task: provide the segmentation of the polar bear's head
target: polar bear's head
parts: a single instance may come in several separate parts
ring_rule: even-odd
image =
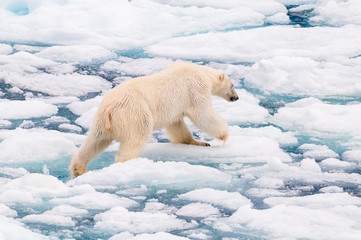
[[[239,98],[234,88],[234,86],[230,79],[227,75],[222,72],[219,72],[217,82],[214,86],[212,90],[212,95],[218,96],[223,98],[228,101],[237,101]]]

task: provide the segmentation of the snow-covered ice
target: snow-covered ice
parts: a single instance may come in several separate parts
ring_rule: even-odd
[[[106,0],[2,0],[0,7],[0,239],[70,239],[153,240],[240,239],[307,239],[318,240],[361,239],[361,139],[360,135],[361,97],[361,44],[361,5],[359,0],[194,0]],[[193,62],[222,70],[231,78],[240,99],[231,103],[216,97],[212,99],[214,108],[229,124],[230,137],[225,144],[198,130],[188,118],[186,122],[196,139],[210,143],[210,147],[171,144],[164,130],[156,131],[142,154],[136,159],[122,163],[113,163],[119,143],[115,142],[91,162],[86,174],[70,180],[68,166],[74,153],[83,141],[104,95],[114,86],[137,77],[155,73],[178,61]]]

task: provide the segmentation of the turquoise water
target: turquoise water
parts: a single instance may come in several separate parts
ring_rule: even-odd
[[[354,207],[359,212],[361,192],[360,183],[361,164],[355,160],[350,160],[342,154],[361,146],[359,138],[348,132],[337,132],[309,131],[294,125],[289,127],[266,120],[261,121],[249,120],[234,124],[231,132],[236,138],[230,140],[229,150],[237,152],[239,157],[227,152],[221,157],[215,152],[205,152],[198,149],[184,148],[182,153],[176,146],[160,151],[159,145],[169,142],[163,131],[153,133],[150,149],[140,156],[146,158],[151,168],[160,162],[171,162],[170,171],[180,175],[174,181],[172,172],[165,170],[163,182],[143,169],[134,166],[129,173],[129,178],[120,184],[115,177],[113,184],[103,184],[102,180],[107,179],[108,175],[101,170],[105,168],[116,169],[113,164],[116,148],[112,147],[95,158],[89,165],[88,170],[100,174],[98,179],[92,178],[84,184],[71,182],[68,167],[72,157],[70,146],[79,146],[88,130],[87,126],[79,122],[80,114],[68,107],[71,102],[85,102],[103,94],[103,89],[91,90],[70,100],[61,99],[57,104],[50,101],[57,98],[74,97],[67,95],[54,96],[45,88],[34,90],[24,83],[17,83],[16,79],[23,74],[25,79],[33,73],[54,75],[71,74],[100,77],[114,88],[122,80],[143,75],[141,69],[149,67],[152,71],[159,68],[158,58],[147,51],[148,46],[118,47],[111,49],[113,55],[89,61],[55,61],[60,69],[53,68],[55,63],[38,64],[19,73],[8,66],[14,63],[17,70],[25,65],[33,66],[22,59],[6,60],[6,56],[26,52],[44,61],[53,58],[51,54],[45,57],[40,54],[42,50],[61,45],[50,42],[40,42],[0,38],[0,42],[12,47],[11,53],[0,55],[0,70],[9,74],[0,75],[0,95],[2,101],[27,101],[39,99],[57,107],[57,114],[24,118],[3,118],[11,124],[0,122],[0,150],[5,154],[0,156],[0,182],[6,190],[0,190],[0,202],[16,211],[17,215],[10,218],[23,223],[24,228],[52,239],[107,239],[125,232],[135,235],[163,232],[190,239],[274,239],[279,238],[302,239],[329,239],[316,234],[309,234],[308,224],[297,219],[304,212],[309,212],[309,221],[318,214],[334,217],[329,227],[327,221],[320,223],[320,231],[329,228],[342,229],[342,225],[334,225],[340,215],[351,222],[349,228],[356,231],[350,233],[351,239],[357,239],[357,223],[348,210]],[[129,212],[146,214],[152,211],[146,209],[155,202],[165,207],[153,210],[153,214],[166,213],[193,226],[169,229],[159,226],[153,230],[141,232],[130,227],[132,223],[141,224],[130,217],[128,228],[122,229],[122,222],[105,230],[98,227],[100,214],[112,210],[111,200],[108,207],[101,207],[101,200],[93,206],[71,200],[83,193],[71,192],[74,186],[89,187],[94,190],[80,190],[86,193],[96,192],[133,200],[137,204],[126,207]],[[208,60],[200,61],[189,56],[181,59],[207,65],[217,64],[226,69],[239,90],[244,90],[260,101],[259,106],[267,110],[269,120],[288,104],[310,97],[292,92],[287,94],[269,93],[247,85],[244,80],[255,62],[240,61]],[[46,183],[36,183],[36,177],[28,183],[38,186],[37,190],[22,189],[20,185],[14,185],[13,190],[25,192],[42,200],[31,202],[21,201],[21,196],[14,197],[15,201],[7,201],[6,197],[12,182],[32,173],[46,174],[47,168],[50,175],[61,181],[69,192],[63,196],[60,192],[49,194],[45,188]],[[245,216],[245,221],[237,219],[236,212],[243,206],[230,207],[221,203],[208,200],[212,196],[198,196],[201,200],[181,199],[182,194],[204,188],[239,193],[251,202],[250,208],[260,214]],[[70,215],[74,224],[70,226],[63,223],[24,221],[28,215],[41,215],[60,205],[59,199],[68,200],[66,204],[87,211],[84,215]],[[286,6],[290,20],[287,24],[267,23],[259,26],[226,28],[217,32],[243,31],[280,25],[296,26],[301,29],[315,27],[309,19],[316,15],[312,8],[299,12],[290,12],[295,6]],[[14,152],[11,136],[22,136],[30,141],[23,143],[24,149],[31,144],[33,151],[27,151],[29,161],[14,160],[6,154]],[[350,95],[313,96],[328,104],[347,106],[360,104],[361,95]],[[196,208],[187,216],[179,214],[178,210],[193,203],[205,203],[218,210],[218,214],[205,216],[192,216]],[[32,16],[31,6],[25,1],[8,5],[6,9],[21,17]],[[148,61],[139,63],[139,74],[134,74],[133,66],[121,71],[116,68],[108,69],[103,66],[111,61],[125,65],[137,60]],[[296,142],[286,144],[272,138],[274,134],[266,135],[266,127],[281,130],[281,139],[291,132]],[[319,207],[317,197],[325,195],[326,187],[332,187],[329,198],[335,197],[335,208]],[[211,176],[203,181],[194,176],[205,174],[197,166],[203,166],[202,170],[211,169],[230,178],[229,182]],[[56,157],[47,155],[30,139],[41,140],[41,132],[46,140],[41,143],[60,153]],[[300,224],[303,231],[299,235],[285,231],[278,232],[279,227],[270,223],[286,224],[285,228]],[[248,152],[248,143],[253,141],[252,135],[260,141],[259,149],[255,148],[253,153],[243,155],[242,149]],[[276,145],[269,153],[269,159],[265,160],[261,152],[269,146],[263,143],[264,137]],[[323,161],[331,157],[342,163],[350,163],[347,167],[329,166]],[[309,156],[299,147],[305,144],[312,144],[319,148]],[[175,163],[187,163],[191,176],[178,173],[179,167]],[[261,131],[249,136],[244,133],[236,133],[236,127]],[[291,210],[302,208],[296,215],[291,211],[290,216],[278,209],[289,205]],[[178,33],[171,37],[191,36],[209,32],[201,29],[196,33],[188,34]],[[347,200],[351,198],[349,205],[343,205],[337,200],[340,193]],[[194,134],[196,138],[211,141],[210,137],[205,137],[195,129]],[[316,197],[301,204],[294,199],[312,196]],[[278,197],[280,204],[272,205],[266,201]],[[49,143],[51,134],[59,138],[59,142]],[[314,165],[308,166],[305,160],[314,156]],[[289,163],[279,155],[278,150],[290,158]],[[64,123],[78,127],[64,129]],[[141,179],[132,179],[133,174],[138,173]],[[282,203],[283,198],[288,198],[291,203]],[[61,5],[66,5],[69,1],[57,1]],[[289,221],[282,222],[282,217],[290,217]],[[342,239],[342,231],[334,239]],[[154,227],[158,224],[155,214]],[[338,213],[344,208],[346,213]],[[270,222],[260,220],[270,218]],[[42,47],[34,50],[29,47]],[[266,210],[275,211],[273,215]],[[34,11],[40,11],[37,5]],[[232,69],[241,69],[239,73]],[[177,55],[171,60],[178,60]],[[326,146],[326,151],[319,146]],[[12,174],[9,168],[17,173]],[[245,136],[250,139],[241,140]]]

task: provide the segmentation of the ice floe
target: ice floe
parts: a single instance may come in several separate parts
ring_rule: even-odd
[[[250,70],[245,76],[245,85],[250,87],[259,89],[268,94],[283,94],[301,96],[360,96],[361,92],[361,87],[357,80],[360,79],[360,67],[358,59],[343,59],[335,62],[331,61],[326,62],[314,60],[308,57],[281,56],[268,59],[262,59],[252,66]]]
[[[179,198],[188,200],[193,201],[198,201],[206,203],[210,203],[212,204],[221,206],[230,209],[235,210],[244,205],[252,205],[251,201],[237,192],[230,192],[224,191],[208,188],[202,188],[200,189],[194,190],[190,192],[180,195]]]
[[[193,184],[201,185],[218,184],[222,185],[230,183],[231,178],[230,176],[216,169],[209,167],[197,165],[191,165],[185,162],[173,162],[169,161],[165,162],[155,162],[151,160],[143,158],[139,158],[122,163],[116,163],[98,171],[91,171],[69,182],[70,185],[88,184],[108,186],[110,185],[117,186],[125,184],[145,184],[149,185],[178,184],[186,183],[190,185]],[[137,169],[137,172],[132,170]]]
[[[358,40],[361,36],[360,26],[348,25],[340,28],[325,27],[305,28],[301,28],[286,26],[275,26],[227,32],[212,32],[191,36],[174,38],[165,40],[146,48],[147,52],[154,56],[173,57],[185,59],[210,60],[233,62],[253,62],[273,57],[282,56],[307,57],[318,60],[334,59],[336,56],[355,57],[359,55],[361,50]]]
[[[91,62],[98,59],[105,59],[115,57],[115,54],[109,50],[99,46],[89,45],[76,45],[72,46],[55,46],[47,48],[43,50],[36,54],[38,56],[60,62],[68,62],[72,63],[83,62],[81,63],[87,62]]]
[[[337,134],[353,136],[359,135],[360,124],[357,118],[361,112],[361,104],[357,103],[348,105],[332,104],[327,103],[315,98],[306,98],[287,104],[282,108],[280,108],[271,121],[276,124],[286,129],[295,129],[302,132],[313,133],[319,135]]]
[[[31,100],[27,101],[0,101],[0,119],[24,119],[44,117],[51,116],[57,113],[58,109],[56,106],[39,101],[35,100]]]
[[[211,147],[204,147],[200,148],[196,146],[166,143],[149,143],[143,154],[144,156],[153,157],[169,156],[173,157],[180,156],[191,158],[191,161],[206,161],[232,163],[264,163],[268,161],[268,159],[274,157],[279,159],[284,162],[288,162],[292,161],[291,157],[281,149],[279,144],[276,140],[260,135],[243,135],[243,130],[236,126],[232,126],[230,129],[230,136],[227,142],[224,144],[216,140],[210,141]]]
[[[333,1],[322,0],[319,5],[315,8],[313,12],[315,16],[310,18],[310,21],[314,24],[320,25],[322,24],[336,26],[341,26],[349,24],[355,24],[360,25],[361,19],[360,13],[361,9],[361,5],[360,1],[356,0],[349,0],[345,1],[339,0],[331,0]]]
[[[354,0],[226,0],[222,1],[210,0],[110,0],[101,2],[93,0],[2,0],[0,7],[0,239],[83,239],[157,239],[283,239],[358,239],[361,235],[361,176],[360,100],[361,92],[360,81],[361,49],[360,1]],[[196,139],[209,142],[210,148],[169,143],[165,130],[155,132],[141,157],[122,163],[114,163],[113,157],[119,146],[116,142],[89,164],[88,173],[71,180],[67,168],[76,149],[84,140],[102,98],[110,88],[132,78],[155,73],[180,60],[211,66],[225,72],[233,81],[240,99],[231,104],[219,98],[213,98],[214,109],[229,122],[230,137],[226,143],[220,142],[196,129],[190,121],[186,122]]]
[[[194,227],[196,224],[193,222],[188,222],[184,220],[178,218],[174,215],[171,215],[164,213],[132,212],[124,208],[120,207],[114,207],[108,211],[95,216],[95,229],[108,232],[117,233],[124,231],[128,231],[134,233],[152,233],[162,231],[185,229]]]
[[[262,4],[250,4],[244,1],[233,8],[220,8],[211,3],[204,6],[190,6],[178,7],[146,0],[138,0],[134,1],[109,1],[105,4],[84,1],[66,2],[49,2],[46,7],[41,7],[40,2],[27,1],[16,4],[6,3],[2,4],[1,13],[5,17],[0,26],[2,39],[7,40],[13,39],[69,45],[74,44],[101,44],[111,47],[138,47],[176,35],[189,34],[205,31],[221,30],[245,26],[256,26],[263,25],[265,17],[287,11],[283,5],[274,1],[262,1]],[[20,19],[9,6],[15,6],[21,10],[26,10]],[[17,28],[9,26],[21,26],[21,32],[16,31]],[[43,19],[58,19],[57,21],[53,20],[44,21]],[[220,7],[228,5],[223,3]],[[154,16],[154,11],[158,12]]]
[[[268,209],[261,210],[253,209],[248,206],[244,206],[238,209],[237,212],[227,219],[217,221],[213,226],[222,231],[228,232],[235,231],[241,232],[244,228],[257,230],[266,232],[268,238],[291,238],[326,239],[337,239],[344,238],[357,240],[360,233],[360,224],[358,220],[361,212],[359,207],[350,205],[342,206],[325,207],[318,209],[309,208],[297,205],[288,205],[278,204],[278,205]]]
[[[10,45],[1,43],[0,46],[0,54],[3,55],[4,55],[12,53],[13,49]]]
[[[139,234],[135,236],[129,232],[122,232],[124,233],[117,234],[110,238],[110,240],[170,240],[168,239],[177,240],[190,240],[187,238],[178,236],[164,232],[160,232],[151,234]]]
[[[49,239],[49,237],[33,232],[30,230],[24,227],[24,225],[17,221],[13,219],[0,216],[0,230],[1,234],[0,236],[4,239],[8,239],[19,240],[24,239],[25,235],[27,239],[32,240],[43,240]]]
[[[56,131],[50,131],[42,130],[34,131],[32,130],[28,131],[19,129],[15,131],[0,133],[0,139],[5,139],[0,144],[0,162],[6,163],[27,162],[48,161],[55,160],[62,156],[74,154],[76,148],[71,135],[67,135]]]
[[[177,209],[176,215],[180,216],[195,217],[197,218],[202,217],[200,218],[208,217],[214,215],[220,215],[220,213],[218,209],[209,204],[201,203],[192,203],[185,206],[184,206],[178,210]]]

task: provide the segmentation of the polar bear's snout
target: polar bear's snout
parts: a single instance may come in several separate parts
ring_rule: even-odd
[[[230,99],[232,102],[236,101],[240,98],[237,96],[232,96]]]
[[[234,88],[233,89],[233,85],[231,91],[231,92],[229,97],[231,102],[237,101],[239,98]]]

